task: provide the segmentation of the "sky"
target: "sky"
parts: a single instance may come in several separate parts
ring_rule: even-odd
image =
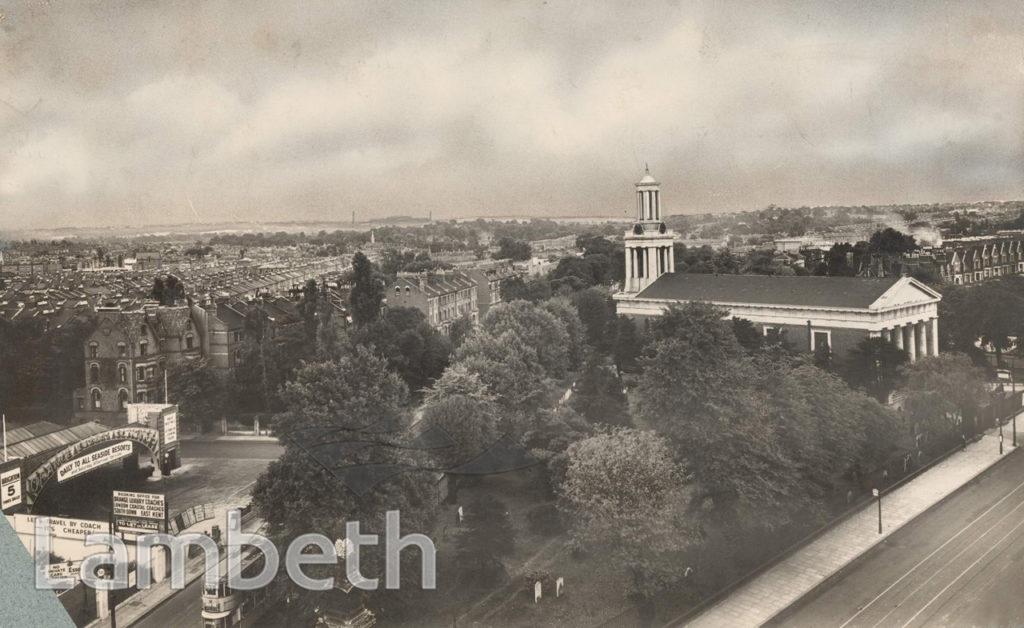
[[[912,203],[1024,199],[1024,2],[1007,1],[682,2],[340,1],[300,3],[224,0],[159,2],[0,0],[0,228],[140,225],[203,221],[347,220],[389,216],[630,216],[634,209],[633,186],[647,165],[661,183],[665,213],[709,213],[779,206]]]

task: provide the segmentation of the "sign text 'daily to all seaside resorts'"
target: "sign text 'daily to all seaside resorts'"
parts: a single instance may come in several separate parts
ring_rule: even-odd
[[[58,482],[63,482],[108,463],[125,458],[131,455],[133,451],[133,445],[131,441],[125,440],[72,460],[60,466],[57,471]]]

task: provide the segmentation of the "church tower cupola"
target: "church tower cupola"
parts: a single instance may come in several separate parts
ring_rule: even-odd
[[[631,231],[625,234],[626,262],[626,276],[623,292],[628,294],[640,292],[663,274],[674,272],[674,233],[667,229],[662,219],[662,210],[660,192],[660,183],[651,175],[645,163],[645,174],[636,185],[636,213],[637,219]]]

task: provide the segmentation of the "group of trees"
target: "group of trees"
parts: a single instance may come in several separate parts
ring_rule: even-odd
[[[337,336],[337,350],[316,353],[282,381],[274,427],[281,436],[312,425],[339,427],[337,439],[370,442],[345,454],[344,465],[370,464],[377,468],[446,468],[474,458],[504,435],[530,450],[545,465],[543,475],[575,547],[583,557],[616,557],[634,597],[643,601],[679,581],[714,531],[749,544],[756,534],[813,527],[847,503],[848,491],[862,490],[862,478],[902,455],[900,431],[907,423],[877,401],[895,386],[904,390],[907,417],[916,429],[947,432],[971,419],[985,398],[979,373],[955,355],[904,363],[906,357],[880,341],[862,342],[847,365],[832,365],[834,373],[789,350],[781,338],[764,338],[746,321],[724,319],[722,310],[700,303],[673,309],[641,330],[630,320],[617,316],[607,288],[554,280],[515,282],[477,327],[461,331],[457,343],[438,337],[418,312],[397,308],[381,314],[378,269],[357,255],[351,307],[355,326]],[[402,509],[403,529],[430,532],[438,514],[434,486],[420,473],[398,473],[359,497],[285,436],[286,453],[258,481],[253,501],[282,542],[312,525],[341,534],[343,522],[358,518],[371,533],[386,509]],[[502,560],[516,543],[510,515],[500,500],[468,500],[467,521],[456,542],[462,582],[493,582],[503,576]],[[457,444],[427,452],[394,447],[401,433],[366,433],[364,428],[390,420],[407,427],[418,419],[417,429],[442,428]],[[590,257],[605,255],[600,242],[592,241]]]

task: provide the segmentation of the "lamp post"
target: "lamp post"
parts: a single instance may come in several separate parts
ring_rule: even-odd
[[[883,531],[882,526],[882,518],[881,501],[881,497],[879,489],[875,488],[872,491],[873,496],[877,498],[878,510],[878,533],[882,534]]]
[[[1019,408],[1014,404],[1012,411],[1012,443],[1014,448],[1017,447],[1016,424],[1016,418]],[[1011,387],[1014,393],[1014,401],[1016,401],[1015,380],[1014,368],[1015,366],[1015,356],[1011,355],[1011,367],[1010,371],[1011,377]]]

